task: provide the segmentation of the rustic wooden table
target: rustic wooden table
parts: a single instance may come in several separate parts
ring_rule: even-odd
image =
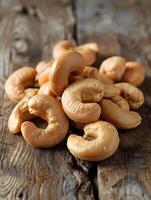
[[[151,64],[151,0],[128,0],[124,1],[116,0],[77,0],[75,1],[63,0],[2,0],[0,2],[0,200],[17,200],[21,199],[28,200],[71,200],[78,199],[83,200],[87,199],[116,200],[147,200],[151,199],[151,70],[148,65]],[[143,122],[138,128],[128,131],[120,131],[120,136],[121,142],[117,153],[111,158],[105,161],[94,163],[89,163],[73,158],[66,149],[65,142],[53,149],[35,149],[27,144],[20,135],[15,136],[10,134],[7,127],[7,123],[8,117],[14,105],[6,96],[4,92],[4,82],[11,72],[23,65],[29,65],[34,66],[40,59],[50,59],[53,45],[58,41],[65,38],[74,39],[78,44],[90,41],[95,41],[100,44],[102,55],[96,64],[97,67],[102,59],[109,55],[123,55],[129,60],[135,59],[142,62],[146,65],[146,69],[147,75],[142,89],[145,95],[145,104],[139,111],[143,118]]]

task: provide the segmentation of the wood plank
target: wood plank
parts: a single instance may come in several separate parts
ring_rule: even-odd
[[[75,15],[78,21],[77,28],[77,38],[79,43],[81,43],[93,40],[99,42],[102,51],[102,55],[122,55],[129,59],[135,59],[144,63],[144,64],[150,64],[151,54],[151,31],[150,27],[151,9],[151,1],[148,0],[140,1],[135,0],[131,1],[110,0],[98,1],[100,0],[86,2],[83,0],[77,0],[75,6],[77,10]],[[136,129],[128,131],[119,131],[121,143],[118,152],[111,158],[105,161],[99,162],[97,165],[97,174],[98,192],[98,199],[105,200],[131,199],[143,200],[147,200],[151,199],[151,156],[150,158],[151,150],[151,136],[150,132],[151,128],[151,117],[150,113],[151,99],[151,69],[146,65],[146,71],[147,71],[145,83],[142,87],[145,95],[145,104],[139,111],[143,118],[142,124]]]
[[[72,13],[71,5],[69,1],[54,0],[50,1],[9,1],[0,1],[1,8],[0,11],[0,73],[0,199],[3,200],[17,199],[32,200],[39,199],[44,200],[51,199],[55,200],[56,199],[93,199],[92,184],[88,175],[91,164],[75,160],[66,149],[65,142],[55,148],[49,149],[36,149],[27,144],[20,135],[15,136],[10,134],[7,128],[7,121],[14,104],[10,102],[4,93],[4,84],[6,79],[14,70],[23,65],[29,65],[33,66],[41,59],[50,59],[52,46],[57,41],[64,38],[73,38],[74,20]]]

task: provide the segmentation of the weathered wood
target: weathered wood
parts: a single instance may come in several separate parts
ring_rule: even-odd
[[[50,59],[52,46],[59,40],[66,38],[72,38],[74,26],[74,19],[72,15],[71,3],[68,1],[55,0],[51,1],[37,1],[1,1],[0,16],[0,98],[0,199],[3,200],[17,199],[32,200],[39,199],[43,200],[52,199],[93,199],[92,185],[88,173],[91,165],[84,162],[77,162],[69,153],[64,142],[55,148],[43,150],[33,148],[24,141],[21,135],[14,136],[9,133],[7,126],[8,117],[14,105],[6,96],[4,93],[4,84],[6,79],[14,70],[23,65],[29,65],[34,66],[41,59]]]
[[[75,7],[76,7],[76,15],[78,23],[77,26],[77,34],[78,42],[81,43],[93,40],[98,41],[102,50],[102,55],[124,55],[128,60],[135,59],[144,63],[145,64],[151,64],[151,32],[150,25],[151,1],[147,0],[143,1],[136,0],[132,1],[120,1],[116,0],[98,1],[100,0],[84,2],[86,1],[77,0]],[[151,160],[150,156],[151,152],[151,136],[150,132],[151,128],[151,117],[150,113],[151,99],[151,69],[146,66],[147,76],[144,84],[142,88],[145,94],[145,104],[139,111],[143,118],[142,124],[136,129],[128,131],[120,131],[120,135],[121,143],[118,152],[111,158],[105,161],[98,163],[97,168],[97,179],[99,198],[102,200],[132,199],[143,200],[147,200],[151,199]]]

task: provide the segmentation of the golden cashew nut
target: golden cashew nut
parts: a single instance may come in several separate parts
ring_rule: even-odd
[[[126,65],[126,60],[122,57],[118,56],[114,56],[112,57],[111,57],[103,61],[100,67],[100,73],[106,74],[110,78],[114,81],[120,81],[126,69],[125,63]]]
[[[113,125],[107,122],[103,121],[96,121],[98,122],[91,123],[87,125],[83,128],[85,133],[83,137],[73,134],[69,136],[67,142],[67,146],[72,155],[76,157],[84,160],[93,161],[97,161],[106,159],[114,154],[118,148],[119,144],[119,138],[117,130]]]
[[[39,89],[27,89],[25,97],[20,101],[17,104],[14,108],[11,114],[10,115],[8,122],[8,127],[11,133],[15,134],[19,132],[20,132],[22,123],[27,120],[31,119],[32,115],[29,113],[28,108],[28,100],[33,96],[37,94],[38,90]]]
[[[96,53],[100,53],[100,49],[97,43],[93,42],[90,42],[79,46],[77,47],[82,49],[83,48],[88,48],[92,50]]]
[[[17,102],[24,98],[25,94],[26,88],[31,87],[33,86],[35,82],[36,70],[30,67],[22,67],[11,74],[6,81],[5,86],[5,91],[10,100]]]
[[[141,122],[141,116],[136,112],[125,110],[122,109],[116,104],[112,101],[107,99],[103,99],[100,103],[102,112],[101,115],[105,120],[111,123],[118,128],[125,129],[131,129],[137,127]]]
[[[52,88],[53,92],[57,95],[61,95],[64,90],[68,85],[69,80],[68,80],[70,75],[73,74],[79,74],[83,71],[85,64],[84,58],[77,52],[75,51],[69,51],[62,56],[57,59],[56,59],[51,68],[51,70],[49,76],[50,81],[51,79],[52,84]]]
[[[36,66],[36,68],[35,68],[37,72],[37,76],[44,71],[45,71],[45,69],[49,67],[49,66],[48,62],[44,61],[40,61]]]
[[[30,113],[36,116],[40,117],[48,122],[48,126],[44,129],[38,128],[34,123],[27,121],[22,124],[21,129],[22,134],[25,140],[30,144],[36,147],[38,147],[45,148],[54,146],[61,142],[64,138],[68,132],[69,124],[68,120],[64,112],[60,103],[54,98],[50,96],[46,95],[39,94],[34,96],[28,101],[28,108]]]
[[[101,77],[99,72],[98,69],[95,68],[90,66],[86,66],[81,74],[77,76],[73,77],[73,79],[75,79],[77,81],[87,78],[93,78],[101,81],[101,82],[104,86],[104,97],[109,98],[114,96],[120,93],[120,90],[112,84],[108,84],[104,81],[103,77]]]
[[[129,104],[128,103],[126,99],[119,95],[117,95],[110,98],[110,99],[122,109],[125,110],[130,110]]]
[[[131,61],[132,62],[127,62],[126,65],[126,70],[122,78],[123,83],[124,82],[127,82],[135,86],[140,86],[143,82],[145,78],[145,70],[143,66],[142,64],[141,66],[141,64],[137,62]]]
[[[122,96],[127,100],[129,104],[131,109],[135,110],[139,108],[144,102],[144,97],[143,92],[134,86],[128,83],[118,83],[114,85],[120,89],[120,93],[121,95]]]
[[[85,60],[85,64],[88,65],[90,65],[94,63],[96,59],[96,52],[91,49],[87,47],[83,47],[81,44],[81,46],[77,46],[77,47],[71,49],[75,50],[81,54]]]
[[[103,84],[99,81],[95,79],[89,78],[91,79],[84,79],[80,81],[72,83],[71,85],[67,87],[63,93],[62,98],[62,105],[65,112],[70,119],[76,122],[83,123],[90,123],[98,120],[100,116],[101,112],[101,108],[100,108],[98,103],[96,102],[100,102],[103,97],[104,92],[104,88]]]
[[[52,89],[52,85],[51,81],[49,81],[45,83],[39,88],[38,94],[42,94],[49,95],[53,97],[57,97],[56,96],[53,92]]]
[[[75,45],[73,41],[68,40],[64,40],[60,42],[59,42],[54,46],[53,51],[53,58],[56,59],[61,56],[65,53],[71,48],[75,47]]]

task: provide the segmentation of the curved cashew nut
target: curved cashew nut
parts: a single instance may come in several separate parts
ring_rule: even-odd
[[[83,79],[83,80],[76,82],[75,82],[65,89],[62,96],[62,105],[65,112],[69,118],[76,122],[83,123],[88,123],[96,121],[99,119],[101,113],[101,109],[97,103],[95,102],[100,102],[103,97],[104,92],[104,88],[101,82],[95,79]]]
[[[90,66],[86,66],[81,74],[77,76],[73,77],[73,79],[78,80],[78,81],[86,78],[93,78],[101,81],[101,82],[104,86],[104,97],[109,98],[119,94],[120,92],[120,90],[112,84],[108,84],[105,82],[103,76],[102,78],[98,70],[98,69],[95,68]]]
[[[75,45],[73,41],[68,40],[64,40],[60,42],[59,42],[54,46],[53,51],[53,57],[56,59],[61,56],[65,53],[71,48],[75,47]]]
[[[141,116],[136,112],[124,110],[122,109],[116,104],[112,101],[107,99],[103,99],[100,103],[102,112],[101,115],[103,118],[104,119],[109,122],[116,126],[117,128],[126,129],[131,129],[137,127],[141,122]]]
[[[134,86],[128,83],[118,83],[114,85],[120,89],[120,93],[121,95],[122,96],[127,100],[129,104],[131,109],[135,110],[139,108],[144,102],[144,97],[143,92]]]
[[[36,66],[36,68],[35,68],[37,72],[37,76],[38,75],[44,71],[45,71],[45,69],[49,67],[49,66],[48,62],[44,61],[40,61]]]
[[[68,120],[64,112],[60,103],[54,98],[50,96],[46,95],[39,94],[34,96],[28,101],[28,104],[29,112],[34,115],[40,117],[48,122],[48,126],[44,129],[38,128],[36,125],[31,122],[27,121],[22,124],[21,129],[22,134],[25,140],[30,144],[36,147],[40,147],[44,148],[51,147],[56,145],[63,140],[66,135],[68,130],[69,124]]]
[[[30,67],[22,67],[11,74],[6,81],[5,86],[5,91],[10,100],[17,102],[24,98],[25,94],[26,88],[31,87],[33,86],[35,82],[36,70]]]
[[[37,94],[38,90],[39,89],[27,89],[25,97],[20,101],[17,104],[14,108],[11,114],[10,115],[8,122],[8,127],[11,133],[15,134],[19,132],[20,132],[22,123],[27,120],[31,119],[32,115],[29,113],[28,108],[28,100],[33,96]]]
[[[126,60],[122,57],[118,56],[114,56],[112,57],[111,57],[103,61],[100,67],[100,73],[104,73],[109,76],[109,79],[110,77],[113,81],[117,81],[121,80],[122,77],[126,69],[125,63],[126,65]]]
[[[56,96],[53,92],[52,89],[52,85],[51,81],[49,81],[45,83],[39,88],[38,94],[42,94],[49,95],[53,97],[57,97]]]
[[[97,43],[93,42],[91,42],[81,45],[80,45],[77,47],[82,49],[83,48],[88,48],[92,50],[96,53],[100,53],[100,49]]]
[[[83,137],[76,135],[73,134],[69,136],[67,142],[67,146],[70,152],[76,157],[85,160],[92,161],[96,161],[103,160],[113,155],[116,151],[118,147],[119,143],[119,138],[117,130],[113,125],[107,122],[103,121],[96,121],[98,122],[91,123],[87,125],[83,128],[85,133]]]
[[[82,45],[80,46],[78,46],[72,49],[75,50],[81,54],[85,60],[85,64],[88,65],[90,65],[94,63],[96,59],[96,52],[93,50],[89,48]]]
[[[122,109],[125,110],[130,110],[129,105],[126,99],[119,95],[117,95],[110,98],[110,99]]]
[[[127,82],[135,86],[140,86],[143,82],[145,78],[145,70],[143,66],[142,64],[141,66],[141,64],[137,62],[131,61],[132,62],[127,62],[126,65],[126,70],[122,78],[123,83],[124,82]]]
[[[68,79],[71,74],[79,74],[83,71],[85,63],[84,59],[78,52],[74,51],[69,51],[62,56],[57,59],[56,60],[53,64],[51,68],[50,75],[49,73],[49,78],[52,82],[52,88],[53,92],[57,95],[61,95],[64,90],[68,85]]]

